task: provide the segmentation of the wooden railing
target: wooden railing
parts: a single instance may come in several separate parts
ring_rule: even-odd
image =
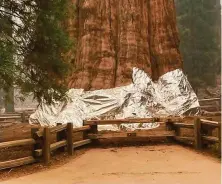
[[[88,125],[91,127],[91,131],[88,135],[88,137],[93,140],[98,139],[121,138],[132,137],[142,137],[147,138],[145,137],[154,138],[169,137],[173,137],[175,136],[175,132],[171,129],[169,124],[166,123],[168,123],[168,119],[164,118],[163,119],[159,118],[145,118],[141,119],[131,119],[111,120],[96,120],[86,121],[85,120],[84,125]],[[147,130],[131,131],[104,133],[99,133],[98,130],[98,125],[116,124],[117,125],[123,124],[140,123],[146,123],[148,122],[158,122],[162,124],[166,124],[166,130],[154,130],[156,129]]]
[[[189,142],[193,142],[195,148],[198,149],[202,149],[205,145],[214,143],[218,143],[218,151],[220,155],[221,150],[220,145],[221,147],[221,123],[214,121],[204,119],[196,118],[195,119],[193,123],[194,124],[180,123],[173,123],[173,124],[175,131],[175,140],[184,142],[189,141]],[[180,130],[185,128],[186,129],[192,129],[194,133],[194,136],[192,137],[184,137],[180,135]],[[216,128],[217,130],[217,136],[215,136],[214,137],[213,132]]]
[[[27,164],[34,163],[36,161],[34,157],[33,156],[29,156],[27,157],[21,158],[13,160],[2,162],[0,162],[0,170],[10,168],[19,166]],[[23,140],[12,141],[0,143],[0,149],[4,148],[8,148],[17,146],[32,145],[33,145],[37,142],[33,139],[21,139]]]
[[[0,170],[3,169],[10,168],[35,162],[43,160],[44,163],[46,164],[50,163],[51,153],[56,150],[65,151],[70,155],[72,155],[75,148],[94,142],[97,143],[96,139],[97,140],[101,139],[120,138],[134,138],[138,137],[147,138],[166,138],[171,141],[173,140],[185,142],[187,141],[193,143],[195,148],[199,150],[203,148],[207,144],[218,143],[220,152],[221,136],[221,124],[217,122],[209,120],[202,119],[195,117],[188,117],[184,118],[178,117],[170,118],[152,118],[132,119],[110,120],[98,120],[84,121],[84,126],[79,128],[73,128],[73,124],[71,123],[64,125],[59,124],[55,127],[50,128],[46,127],[42,129],[32,128],[31,133],[32,137],[29,139],[25,139],[0,143],[0,148],[7,148],[11,147],[18,146],[32,145],[32,156],[25,157],[19,159],[2,162],[0,162]],[[148,123],[150,122],[158,122],[162,125],[166,125],[164,129],[154,129],[148,130],[130,131],[112,132],[104,133],[98,132],[98,125],[115,124],[119,125],[125,123],[123,124],[136,123]],[[189,137],[181,136],[180,129],[191,129],[193,132],[193,136]],[[74,141],[74,133],[78,132],[82,132],[83,136],[82,140],[78,141]],[[188,124],[184,122],[188,119],[193,121],[193,123]],[[213,132],[216,128],[218,132],[217,136],[214,136]],[[53,141],[53,137],[56,137],[56,141]]]
[[[221,108],[221,99],[220,97],[218,98],[202,99],[199,100],[200,106],[201,109],[204,110],[209,111],[220,112]]]
[[[0,114],[0,121],[1,123],[12,122],[13,120],[17,120],[23,122],[23,123],[28,121],[29,117],[32,112],[22,112],[20,113],[12,113]]]
[[[88,136],[91,139],[106,139],[115,138],[138,137],[145,137],[149,138],[160,137],[166,137],[171,139],[169,140],[175,140],[181,142],[192,142],[196,149],[201,149],[207,144],[218,143],[219,146],[218,151],[220,155],[221,135],[221,123],[214,121],[207,120],[194,117],[186,117],[186,118],[175,117],[173,118],[153,118],[133,119],[111,120],[97,120],[85,121],[83,125],[87,125],[91,126],[91,130]],[[98,125],[114,124],[118,125],[122,124],[137,123],[146,123],[149,122],[158,122],[166,125],[166,130],[157,130],[153,129],[153,130],[122,132],[102,133],[98,133]],[[187,137],[189,136],[181,136],[180,129],[191,129],[193,132],[193,136]],[[212,133],[214,129],[217,129],[218,134],[215,138]],[[190,123],[185,123],[188,118],[190,122],[190,118],[194,121]]]
[[[69,123],[65,125],[59,125],[57,126],[52,128],[46,127],[42,130],[40,130],[36,128],[32,128],[31,130],[32,138],[28,139],[19,140],[0,143],[0,149],[3,148],[7,148],[17,146],[23,146],[32,145],[32,156],[30,156],[23,158],[2,162],[0,162],[0,170],[19,166],[31,163],[42,160],[46,164],[50,163],[51,152],[55,151],[56,150],[67,151],[69,155],[73,155],[73,149],[87,144],[91,143],[91,140],[87,138],[87,131],[91,130],[90,129],[90,126],[84,126],[80,128],[73,128],[73,123]],[[78,141],[74,142],[73,139],[73,133],[77,133],[75,132],[83,132],[83,140]],[[52,138],[53,134],[56,134],[56,142],[52,142]]]

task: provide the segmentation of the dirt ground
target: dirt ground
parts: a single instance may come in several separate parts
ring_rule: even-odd
[[[70,160],[69,162],[60,167],[42,172],[37,172],[37,173],[6,181],[0,183],[3,184],[105,184],[132,184],[136,183],[141,184],[148,184],[146,183],[155,184],[195,184],[199,183],[204,184],[208,184],[212,183],[216,184],[220,184],[220,161],[215,158],[210,157],[181,146],[173,145],[161,145],[157,146],[132,147],[106,148],[108,149],[99,148],[91,149],[86,152],[75,159]]]

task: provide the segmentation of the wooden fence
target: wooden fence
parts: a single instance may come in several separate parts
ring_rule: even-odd
[[[90,126],[84,126],[80,128],[74,128],[73,130],[73,123],[69,123],[64,125],[59,125],[55,127],[52,128],[46,127],[42,130],[40,130],[36,128],[31,129],[32,138],[13,141],[5,142],[0,143],[0,149],[2,148],[6,148],[18,146],[23,146],[32,145],[32,156],[30,156],[23,158],[19,158],[19,159],[2,162],[0,162],[0,170],[19,166],[32,163],[43,160],[44,163],[47,164],[49,163],[51,155],[51,152],[58,150],[65,151],[65,146],[69,155],[73,155],[73,149],[87,144],[91,143],[91,139],[87,139],[87,132],[90,128]],[[73,133],[77,133],[75,132],[83,132],[83,140],[75,142],[73,140]],[[56,142],[52,143],[52,138],[53,134],[56,134]]]
[[[31,113],[34,113],[31,111],[27,112],[22,112],[12,113],[0,114],[0,123],[8,123],[8,122],[10,123],[14,121],[15,120],[23,122],[21,123],[27,122]]]
[[[10,168],[27,164],[43,160],[46,165],[50,162],[51,153],[56,150],[67,151],[69,155],[72,155],[75,148],[88,144],[89,144],[95,140],[101,139],[120,138],[125,138],[129,137],[133,138],[137,137],[152,138],[159,138],[166,137],[170,140],[183,141],[192,141],[196,149],[202,149],[205,144],[218,143],[220,148],[221,142],[221,124],[217,122],[198,118],[186,117],[194,119],[192,124],[183,123],[185,119],[179,118],[155,118],[133,119],[111,120],[97,120],[85,121],[83,127],[79,128],[73,128],[73,124],[69,123],[65,125],[58,124],[58,126],[52,128],[46,127],[40,130],[35,128],[31,130],[32,137],[30,139],[26,139],[14,141],[4,142],[0,143],[0,149],[5,148],[17,146],[32,145],[32,155],[24,158],[2,162],[0,162],[0,170],[3,169]],[[165,129],[159,130],[155,129],[140,131],[109,132],[103,133],[98,132],[98,125],[115,124],[119,125],[123,123],[125,124],[134,123],[146,123],[149,122],[158,122],[165,125]],[[193,130],[193,137],[184,137],[180,135],[180,130],[186,128]],[[83,132],[83,140],[75,142],[73,139],[73,133],[77,132]],[[215,138],[212,133],[214,129],[218,129],[218,134]],[[52,141],[53,134],[56,135],[56,142]]]
[[[187,119],[175,118],[168,119],[164,118],[154,118],[156,119],[150,118],[141,119],[121,120],[100,120],[84,121],[84,125],[91,125],[91,130],[88,136],[91,139],[102,139],[115,138],[138,137],[159,138],[164,137],[168,137],[180,142],[193,142],[194,147],[197,149],[202,149],[205,145],[214,143],[218,143],[219,148],[218,149],[220,155],[221,149],[221,123],[214,121],[194,117],[190,117],[194,120],[192,124],[185,123],[183,122]],[[108,133],[102,134],[104,133],[99,133],[97,129],[98,125],[114,124],[119,125],[123,123],[125,124],[132,123],[145,123],[147,122],[158,122],[161,124],[165,124],[166,126],[165,130],[154,130],[156,129],[150,130],[141,131],[123,132],[116,132]],[[185,128],[186,129],[192,129],[194,136],[188,137],[181,136],[180,130]],[[217,128],[217,137],[213,136],[213,131]]]
[[[196,118],[193,124],[177,123],[173,123],[173,124],[175,131],[175,135],[174,139],[181,142],[193,142],[195,148],[199,150],[203,148],[208,144],[211,144],[218,143],[218,151],[220,155],[221,153],[221,123],[214,121],[203,119]],[[192,129],[194,133],[194,136],[192,137],[185,137],[180,134],[181,129]],[[216,128],[217,130],[217,136],[215,136],[214,137],[213,132]]]
[[[210,111],[213,112],[211,111],[216,112],[220,112],[221,110],[221,98],[219,97],[217,98],[203,99],[199,99],[200,107],[202,110]]]

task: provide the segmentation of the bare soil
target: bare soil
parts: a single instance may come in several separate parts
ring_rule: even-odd
[[[220,184],[220,161],[216,159],[196,152],[190,149],[175,145],[160,145],[158,146],[130,147],[109,148],[105,149],[101,148],[91,149],[86,152],[75,159],[71,159],[68,163],[60,167],[42,172],[41,172],[2,182],[2,184],[105,184],[132,184],[136,183],[141,184],[154,183],[163,184],[195,184],[199,183],[204,184],[208,184],[212,183],[216,184]]]

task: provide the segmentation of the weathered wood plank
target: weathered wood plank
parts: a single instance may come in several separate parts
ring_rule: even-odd
[[[73,129],[73,133],[83,131],[91,129],[90,128],[90,127],[88,124],[87,126],[79,127],[80,128],[75,128]],[[51,128],[51,133],[56,133],[57,129],[59,131],[65,130],[67,125],[62,125],[62,127],[55,127]],[[38,137],[42,137],[43,135],[43,130],[40,130],[36,132],[36,134]]]
[[[205,111],[204,113],[204,117],[202,118],[208,117],[217,116],[221,116],[221,111],[211,112],[209,112]]]
[[[91,139],[103,139],[118,138],[135,137],[147,137],[151,138],[160,137],[171,137],[175,136],[175,131],[166,131],[149,130],[145,131],[140,131],[122,132],[118,132],[106,133],[90,134],[87,136]]]
[[[27,157],[14,160],[7,161],[3,162],[0,162],[0,170],[11,168],[20,166],[33,163],[36,161],[32,156],[29,156]]]
[[[174,117],[156,118],[146,118],[128,119],[123,119],[105,120],[86,120],[84,121],[84,125],[94,125],[96,124],[101,125],[112,124],[133,123],[145,123],[149,122],[150,123],[155,122],[159,122],[157,123],[163,124],[169,119],[173,122],[183,122],[189,120],[193,120],[197,118],[197,117],[197,116],[191,116],[181,117],[177,116],[179,117]],[[198,117],[202,119],[206,117],[207,116],[198,116]],[[217,113],[221,114],[220,112]]]
[[[219,142],[219,139],[217,137],[209,136],[202,136],[202,139],[207,141],[214,142]]]
[[[50,152],[58,149],[59,148],[63,147],[67,145],[67,141],[65,140],[61,140],[61,141],[54,143],[50,145]]]
[[[30,145],[35,144],[35,140],[33,139],[24,139],[20,140],[12,141],[4,142],[0,143],[0,149],[5,148],[11,147],[18,146]]]
[[[176,136],[173,138],[177,141],[190,141],[194,142],[194,137],[184,137],[180,136]]]
[[[212,108],[216,109],[219,107],[216,105],[204,105],[199,107],[202,109],[214,109]]]
[[[90,130],[90,126],[88,125],[82,127],[76,128],[73,129],[73,133],[74,133],[82,131]]]
[[[121,124],[126,123],[124,124],[133,123],[148,123],[157,122],[161,124],[166,124],[164,123],[170,119],[173,122],[183,122],[189,120],[193,120],[198,117],[194,116],[179,117],[179,116],[177,117],[173,117],[157,118],[143,118],[127,119],[123,119],[105,120],[86,120],[84,121],[84,125],[98,125],[115,124]],[[199,116],[199,118],[203,118],[206,116]]]
[[[76,148],[84,145],[92,143],[91,142],[91,140],[89,139],[85,139],[87,140],[84,140],[73,143],[73,148]]]
[[[57,142],[50,145],[50,154],[51,152],[52,151],[53,151],[59,148],[63,147],[67,145],[67,141],[66,140],[62,140],[62,141]],[[42,156],[43,150],[42,149],[38,149],[34,151],[34,155],[38,157],[41,156]]]
[[[164,124],[164,120],[168,120],[170,118],[140,118],[142,119],[136,118],[138,119],[124,119],[108,120],[90,120],[84,121],[84,125],[99,125],[116,124],[121,124],[125,123],[123,124],[139,123],[147,123],[158,122]]]
[[[212,98],[208,99],[203,99],[197,100],[200,102],[198,103],[205,102],[218,101],[222,100],[220,99],[222,98]]]
[[[0,116],[0,121],[12,119],[21,119],[21,118],[20,114],[19,116]]]
[[[174,126],[181,128],[186,128],[193,129],[194,128],[194,124],[180,123],[173,123]]]
[[[204,119],[200,119],[200,120],[202,124],[206,124],[217,127],[219,126],[219,123],[215,121],[208,120]]]

